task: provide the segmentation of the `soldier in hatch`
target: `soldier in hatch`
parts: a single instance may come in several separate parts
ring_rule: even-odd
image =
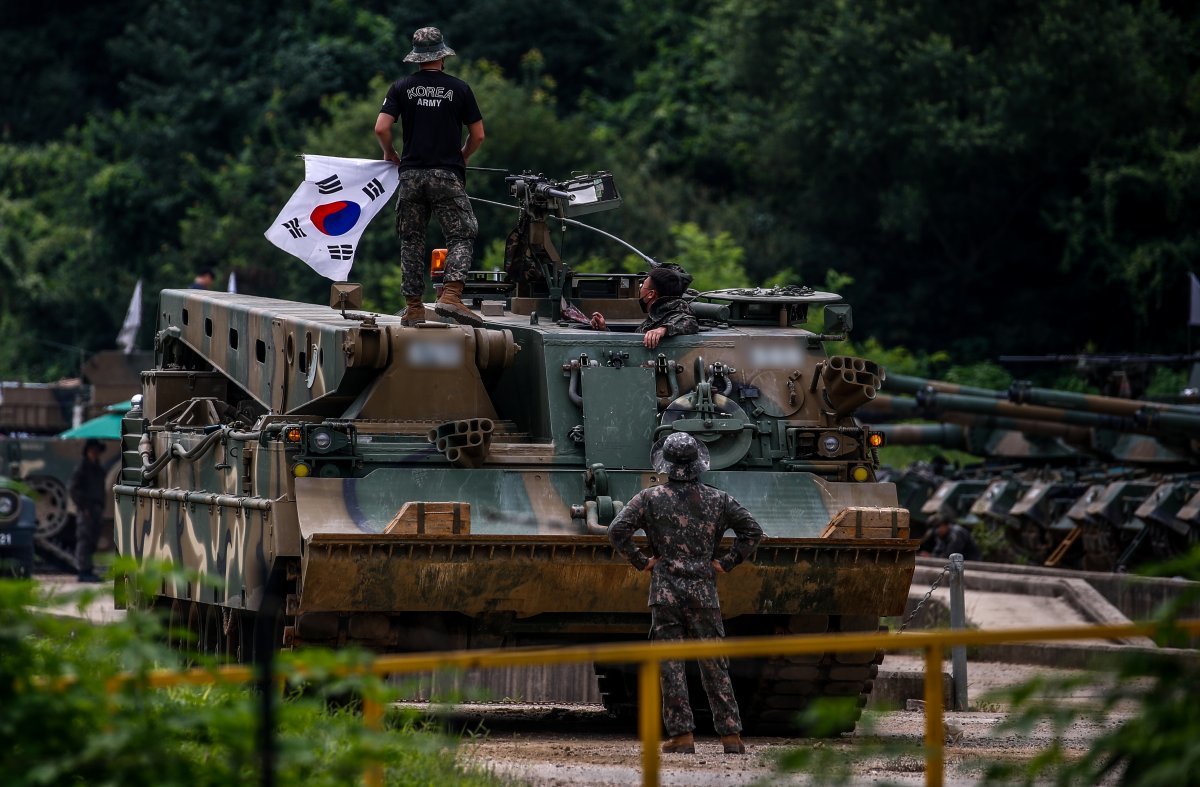
[[[401,241],[402,289],[407,305],[401,316],[402,324],[411,325],[425,321],[425,310],[422,298],[425,286],[425,236],[431,214],[436,215],[446,238],[447,252],[444,285],[435,307],[437,313],[467,325],[482,326],[482,320],[461,301],[465,278],[470,268],[478,224],[465,189],[465,166],[484,141],[484,122],[474,95],[467,82],[444,73],[444,59],[455,54],[436,27],[424,27],[413,33],[413,49],[403,60],[419,64],[419,71],[394,83],[387,93],[374,129],[386,160],[396,163],[400,169],[396,208],[396,229]],[[397,119],[402,123],[403,141],[402,154],[396,154],[391,130]],[[463,128],[467,129],[467,141],[462,140]]]
[[[642,344],[649,349],[655,349],[665,337],[698,333],[699,325],[688,304],[682,297],[685,285],[679,273],[667,266],[654,267],[641,283],[640,300],[647,313],[647,318],[637,329],[645,334]],[[605,318],[600,312],[594,312],[589,320],[594,330],[608,330]]]
[[[669,435],[653,450],[652,461],[656,471],[667,476],[667,483],[643,490],[633,497],[611,524],[608,535],[615,549],[641,571],[651,570],[649,605],[652,613],[651,640],[713,639],[725,636],[716,586],[716,574],[729,572],[751,554],[764,534],[753,516],[727,493],[699,482],[698,476],[709,467],[709,455],[704,445],[687,434],[678,432]],[[694,719],[688,695],[683,662],[673,661],[662,664],[661,683],[664,725],[669,738],[662,748],[667,753],[694,753]],[[702,681],[725,753],[746,753],[740,734],[742,725],[725,658],[699,661]],[[644,529],[654,556],[648,558],[632,543],[633,532]],[[717,559],[715,553],[722,536],[730,528],[737,536],[731,551]]]

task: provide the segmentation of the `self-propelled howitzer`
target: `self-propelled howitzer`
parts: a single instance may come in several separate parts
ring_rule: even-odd
[[[880,616],[903,613],[917,549],[892,484],[876,482],[872,434],[852,416],[884,376],[872,363],[824,353],[822,337],[798,324],[809,307],[836,303],[838,297],[809,290],[710,292],[704,331],[646,348],[636,326],[639,275],[574,276],[544,245],[556,193],[579,191],[576,180],[539,191],[536,177],[521,178],[522,213],[509,256],[534,261],[504,283],[487,273],[471,277],[464,294],[485,317],[481,329],[431,322],[405,328],[398,317],[361,311],[353,285],[335,285],[331,307],[225,293],[170,289],[161,295],[156,367],[144,374],[144,398],[125,420],[123,476],[116,490],[121,554],[169,560],[225,580],[222,585],[168,584],[154,602],[194,629],[204,649],[246,659],[245,634],[271,593],[286,599],[277,646],[357,644],[389,651],[645,638],[648,578],[614,555],[604,531],[625,500],[662,479],[650,466],[651,445],[670,431],[687,431],[708,444],[713,466],[701,479],[734,495],[754,513],[768,535],[751,560],[718,582],[729,634],[876,630]],[[749,732],[786,727],[815,695],[864,695],[877,669],[877,653],[734,663],[732,673]],[[604,702],[620,712],[636,699],[632,672],[608,665],[597,669]],[[606,312],[611,331],[595,331],[564,318],[566,306]],[[835,333],[849,327],[849,309],[837,303],[825,320]]]

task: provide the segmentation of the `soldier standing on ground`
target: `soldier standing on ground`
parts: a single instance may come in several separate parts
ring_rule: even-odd
[[[652,459],[655,470],[668,477],[667,483],[641,491],[631,499],[609,527],[609,538],[615,549],[641,571],[651,570],[649,603],[652,615],[651,640],[714,639],[725,636],[716,585],[716,574],[729,572],[751,554],[762,537],[762,530],[751,514],[727,493],[699,482],[699,474],[710,467],[707,449],[687,433],[671,433],[654,450]],[[661,683],[664,725],[669,739],[662,745],[665,753],[694,753],[694,719],[688,695],[683,661],[669,661],[662,664]],[[725,658],[699,660],[702,681],[725,753],[746,753],[740,734],[742,725]],[[644,529],[654,557],[647,557],[632,543],[633,532]],[[730,551],[718,559],[715,554],[721,537],[730,528],[737,537]]]
[[[386,159],[397,164],[400,170],[396,209],[396,230],[401,241],[402,289],[406,302],[401,324],[410,325],[425,321],[423,298],[425,283],[425,236],[431,214],[435,214],[446,238],[447,250],[444,285],[434,310],[463,324],[482,326],[482,320],[461,301],[464,281],[471,264],[478,224],[465,189],[466,164],[484,141],[483,119],[472,90],[465,81],[443,73],[445,57],[455,56],[436,27],[423,27],[413,34],[413,49],[403,61],[421,64],[418,71],[394,83],[388,90],[374,129]],[[397,154],[393,144],[392,127],[399,118],[403,136],[402,154]],[[469,131],[465,144],[462,140],[463,126]]]
[[[99,440],[88,439],[83,448],[81,461],[72,474],[69,484],[69,494],[77,509],[75,551],[79,582],[100,582],[101,578],[94,572],[93,558],[99,538],[104,502],[109,491],[106,487],[106,472],[98,460],[106,447]]]

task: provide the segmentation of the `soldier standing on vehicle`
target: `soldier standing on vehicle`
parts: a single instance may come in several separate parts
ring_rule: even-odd
[[[609,527],[610,543],[640,571],[651,571],[649,602],[652,615],[651,640],[714,639],[725,636],[716,585],[716,574],[729,572],[751,554],[764,534],[753,516],[727,493],[699,482],[699,475],[710,466],[707,448],[688,434],[676,432],[666,437],[652,452],[654,470],[667,476],[668,482],[641,491],[631,499]],[[662,664],[661,681],[664,723],[668,737],[661,750],[667,753],[694,753],[694,719],[688,695],[683,661],[669,661]],[[740,734],[742,725],[725,658],[699,660],[702,681],[725,753],[746,753]],[[718,559],[715,554],[721,538],[731,528],[737,536],[731,550]],[[633,532],[644,529],[653,555],[649,558],[632,543]]]
[[[401,242],[402,288],[406,301],[401,324],[410,325],[425,321],[423,298],[425,283],[425,237],[431,213],[436,216],[446,238],[447,254],[443,288],[435,307],[436,312],[467,325],[481,326],[483,321],[461,301],[465,277],[471,265],[478,224],[465,189],[466,164],[484,141],[483,119],[472,90],[465,81],[443,73],[445,58],[456,54],[445,43],[441,32],[436,27],[424,27],[413,33],[413,49],[403,61],[421,64],[418,71],[394,83],[387,93],[374,129],[386,159],[399,165],[400,171],[396,209],[396,230]],[[393,144],[392,127],[399,118],[403,136],[402,154],[397,154]],[[469,132],[465,144],[461,138],[464,125]]]
[[[94,572],[93,556],[99,539],[102,515],[105,500],[110,490],[106,486],[106,472],[99,462],[100,455],[104,452],[106,446],[98,440],[88,439],[83,448],[81,461],[74,471],[69,482],[69,494],[77,509],[75,551],[79,582],[101,582],[101,578]]]
[[[687,302],[682,297],[685,286],[678,272],[664,266],[653,268],[642,282],[639,299],[648,316],[637,329],[645,334],[642,344],[649,349],[655,349],[664,337],[699,333],[699,325]],[[600,312],[594,312],[589,319],[593,330],[608,330],[605,318]]]

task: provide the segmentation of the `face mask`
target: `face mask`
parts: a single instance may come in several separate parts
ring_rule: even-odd
[[[652,291],[651,294],[646,296],[639,295],[639,306],[644,314],[648,314],[648,310],[655,299],[655,295]],[[649,302],[645,299],[648,297],[651,298]]]

